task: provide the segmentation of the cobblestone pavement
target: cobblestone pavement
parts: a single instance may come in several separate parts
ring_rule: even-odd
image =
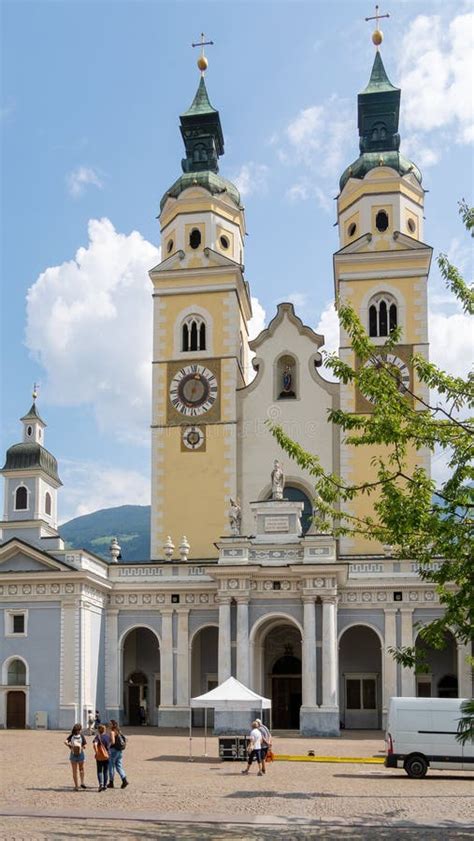
[[[280,839],[302,841],[311,838],[389,839],[437,839],[473,837],[467,828],[473,825],[473,776],[466,773],[432,771],[422,781],[410,780],[403,771],[390,771],[381,765],[274,762],[265,777],[258,778],[255,773],[241,777],[242,763],[222,762],[217,757],[217,738],[208,737],[206,758],[202,736],[193,737],[194,762],[189,762],[189,743],[185,731],[163,736],[151,728],[129,730],[129,743],[123,759],[130,782],[129,788],[96,792],[95,765],[88,744],[86,766],[87,791],[74,792],[64,734],[57,731],[0,731],[0,839],[59,839],[67,837],[183,839],[189,841],[211,839]],[[326,740],[280,737],[275,740],[275,753],[306,755],[311,748],[317,755],[367,757],[382,755],[384,746],[381,733],[359,733]]]

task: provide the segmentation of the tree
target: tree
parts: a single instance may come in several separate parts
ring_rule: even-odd
[[[435,584],[444,613],[441,617],[422,627],[419,634],[423,642],[436,648],[443,648],[446,630],[451,630],[459,641],[467,643],[473,639],[474,599],[474,532],[473,528],[474,484],[474,417],[469,415],[474,406],[474,370],[465,378],[450,375],[420,355],[415,355],[411,361],[418,380],[436,397],[425,400],[400,382],[398,372],[386,358],[400,340],[401,328],[394,329],[383,348],[372,343],[354,310],[346,302],[337,301],[339,321],[349,336],[359,364],[353,368],[334,354],[327,357],[327,365],[342,383],[350,383],[373,403],[373,413],[355,414],[336,409],[329,412],[329,421],[339,426],[343,437],[353,447],[382,445],[384,455],[372,459],[373,476],[370,481],[358,485],[350,484],[337,475],[325,473],[317,456],[307,452],[278,425],[269,424],[272,432],[286,453],[311,474],[315,485],[318,512],[315,524],[336,536],[352,534],[390,545],[394,556],[418,562],[422,579]],[[446,284],[467,314],[474,315],[474,293],[444,253],[436,260]],[[427,449],[432,453],[436,450],[447,455],[449,475],[439,488],[427,472],[422,466],[409,469],[410,453]],[[397,661],[411,668],[423,669],[422,654],[412,646],[392,651]],[[371,515],[356,518],[347,505],[359,495],[370,495],[373,501]],[[466,228],[474,237],[474,210],[463,201],[460,205],[460,213]],[[467,737],[473,732],[471,724]]]

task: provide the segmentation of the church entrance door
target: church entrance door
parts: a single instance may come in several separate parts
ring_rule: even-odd
[[[274,665],[272,676],[272,724],[275,729],[299,729],[299,719],[302,700],[301,677],[301,662],[298,658],[291,656],[283,656]]]
[[[26,722],[25,718],[26,712],[26,696],[24,691],[10,691],[7,695],[7,728],[18,729],[24,729]]]
[[[300,725],[300,710],[302,702],[302,662],[301,633],[296,626],[275,617],[262,627],[261,643],[254,647],[258,656],[255,662],[257,679],[255,684],[265,696],[270,697],[272,701],[272,710],[271,720],[273,729],[290,730],[298,730]],[[258,672],[260,668],[263,680],[258,681]]]

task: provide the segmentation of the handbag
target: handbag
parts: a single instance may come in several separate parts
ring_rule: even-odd
[[[109,759],[109,753],[107,749],[103,743],[99,735],[96,745],[96,750],[95,757],[97,761],[105,761]]]
[[[267,762],[273,762],[274,760],[274,756],[273,752],[271,748],[269,748],[266,755],[265,760]]]

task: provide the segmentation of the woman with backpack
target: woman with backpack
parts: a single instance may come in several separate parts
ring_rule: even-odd
[[[84,784],[84,768],[85,754],[84,749],[87,743],[82,731],[82,725],[78,723],[73,726],[71,733],[66,740],[64,744],[70,749],[70,760],[75,790],[79,791],[78,772],[80,777],[80,788],[85,789],[88,787]]]
[[[117,721],[111,718],[109,731],[110,741],[109,779],[108,788],[114,788],[114,776],[116,771],[120,777],[122,782],[121,788],[125,788],[129,784],[122,764],[122,756],[126,746],[126,738],[121,732]]]
[[[99,786],[98,791],[105,791],[108,783],[108,773],[110,757],[110,737],[104,725],[100,724],[98,727],[98,732],[93,741],[97,770],[97,774]]]

